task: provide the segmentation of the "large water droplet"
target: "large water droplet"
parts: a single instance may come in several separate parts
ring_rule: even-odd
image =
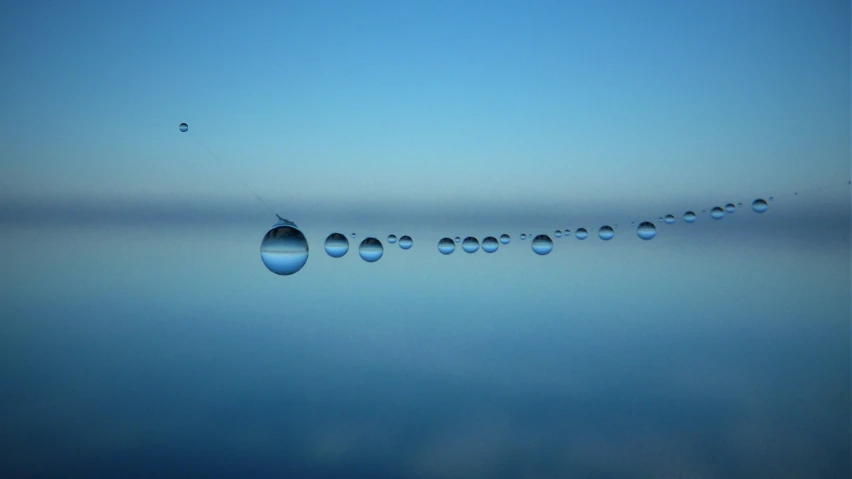
[[[438,251],[447,256],[455,251],[455,242],[450,238],[446,237],[441,239],[438,243]]]
[[[710,212],[711,217],[718,220],[723,218],[725,214],[724,210],[720,207],[716,206],[718,207],[713,207]]]
[[[359,254],[364,261],[372,263],[377,261],[383,256],[383,244],[377,239],[372,237],[368,237],[361,242],[359,249]]]
[[[612,227],[607,225],[603,226],[599,229],[599,235],[600,239],[607,241],[612,239],[614,236],[614,231]]]
[[[397,239],[397,238],[395,235],[391,234],[387,237],[388,244],[389,243],[391,244],[396,243]]]
[[[586,229],[584,228],[578,228],[575,233],[575,237],[580,240],[584,240],[588,237],[588,233]]]
[[[410,249],[413,245],[413,240],[410,236],[406,235],[403,236],[399,238],[399,245],[402,249],[406,250]]]
[[[492,253],[496,252],[499,246],[499,241],[494,237],[490,236],[485,238],[482,242],[482,250],[488,253]]]
[[[535,253],[539,255],[547,255],[552,251],[553,247],[553,242],[549,236],[543,234],[535,236],[532,242],[532,248]]]
[[[478,240],[474,237],[466,237],[463,241],[462,246],[463,250],[468,253],[474,253],[478,250],[480,245]]]
[[[728,213],[734,213],[736,210],[736,206],[732,203],[727,203],[725,207],[725,211]]]
[[[554,235],[557,239],[558,238],[562,236],[562,231],[558,230],[555,230]]]
[[[504,234],[500,236],[500,242],[505,245],[510,243],[511,240],[509,235],[508,234]]]
[[[186,132],[188,131],[188,127],[187,123],[180,123],[179,128],[180,131],[182,132]]]
[[[523,232],[520,236],[521,241],[522,240],[526,240],[527,239],[527,235],[524,233]]]
[[[764,212],[768,209],[768,205],[766,201],[762,199],[755,199],[752,205],[752,209],[756,212],[758,213],[762,213]]]
[[[349,243],[347,239],[343,234],[337,233],[332,233],[326,238],[324,246],[327,254],[333,258],[339,258],[345,255],[349,249]]]
[[[290,222],[281,221],[266,233],[260,246],[261,259],[265,266],[272,272],[279,275],[290,275],[299,271],[308,262],[309,248],[304,234]]]
[[[648,221],[640,223],[637,229],[637,236],[641,239],[645,240],[649,240],[655,237],[657,232],[656,228],[654,224]]]
[[[670,224],[676,223],[675,222],[675,218],[673,215],[669,214],[670,215],[666,215],[664,218],[665,223]]]
[[[684,221],[687,223],[691,223],[695,222],[697,218],[696,214],[692,211],[688,211],[684,213]]]

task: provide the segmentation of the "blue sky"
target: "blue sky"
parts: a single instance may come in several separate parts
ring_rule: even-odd
[[[172,199],[257,202],[230,173],[236,173],[278,210],[292,204],[416,204],[448,209],[461,205],[685,201],[717,195],[765,195],[845,181],[849,176],[850,35],[848,2],[473,2],[35,2],[5,4],[2,14],[2,57],[0,198],[98,201]],[[177,131],[177,122],[187,121],[194,136],[224,160],[222,165],[189,135]]]

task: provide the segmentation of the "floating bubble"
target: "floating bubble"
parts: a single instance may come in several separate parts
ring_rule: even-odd
[[[552,251],[553,247],[553,242],[549,236],[541,234],[536,236],[532,241],[532,248],[535,253],[539,255],[547,255]]]
[[[665,223],[670,224],[676,223],[675,222],[675,218],[673,215],[669,214],[670,215],[666,215],[664,218]]]
[[[657,232],[656,228],[654,224],[648,221],[640,223],[637,229],[637,236],[641,239],[645,240],[649,240],[655,237]]]
[[[492,253],[496,252],[499,246],[499,241],[494,237],[490,236],[485,238],[482,242],[482,250],[487,253]]]
[[[603,226],[599,229],[599,235],[600,239],[607,241],[612,239],[614,236],[614,231],[612,227],[607,225]]]
[[[188,131],[188,127],[187,123],[180,123],[179,128],[180,131],[182,132],[186,132]]]
[[[727,203],[725,207],[725,211],[728,213],[734,213],[736,210],[736,206],[732,203]]]
[[[372,237],[368,237],[361,242],[359,249],[359,254],[364,261],[372,263],[377,261],[383,256],[383,244],[377,239]]]
[[[554,236],[558,238],[562,236],[562,231],[558,230],[555,230],[554,235]]]
[[[752,208],[755,212],[759,213],[763,213],[764,212],[768,209],[768,205],[766,201],[762,199],[756,199],[752,204]]]
[[[397,238],[395,235],[391,234],[387,237],[388,244],[389,243],[391,244],[396,243],[397,239]]]
[[[720,207],[717,206],[712,208],[710,214],[713,219],[721,219],[723,218],[725,214],[724,210]]]
[[[523,232],[520,236],[521,241],[522,240],[526,240],[527,239],[527,235],[524,233]]]
[[[586,229],[584,228],[578,228],[575,233],[575,237],[580,240],[584,240],[588,237],[588,233]]]
[[[411,248],[413,245],[413,240],[410,236],[406,235],[403,236],[399,238],[399,245],[403,250],[407,250]]]
[[[688,211],[684,213],[684,221],[687,223],[691,223],[695,222],[697,218],[696,214],[692,211]]]
[[[339,258],[345,255],[349,249],[349,243],[347,239],[343,234],[337,233],[332,233],[326,238],[324,246],[327,254],[333,258]]]
[[[273,226],[266,234],[263,239],[260,247],[261,259],[265,266],[272,272],[279,275],[290,275],[296,273],[306,264],[309,254],[309,249],[307,241],[303,233],[297,228],[295,224],[279,217],[280,221]]]
[[[455,243],[459,243],[461,242],[461,238],[457,236],[454,239]]]
[[[462,243],[462,247],[465,252],[470,253],[474,253],[478,250],[480,245],[478,240],[474,237],[466,237]]]
[[[441,239],[438,243],[438,251],[447,256],[455,251],[455,244],[452,238],[445,237]]]
[[[508,234],[504,234],[500,236],[500,243],[505,244],[503,245],[509,244],[511,240],[509,235]]]

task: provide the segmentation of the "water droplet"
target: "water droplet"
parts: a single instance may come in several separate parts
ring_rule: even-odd
[[[505,245],[510,243],[511,240],[509,235],[508,234],[504,234],[500,236],[500,242]]]
[[[455,251],[455,242],[450,238],[446,237],[441,239],[438,243],[438,251],[447,256]]]
[[[521,241],[522,240],[526,240],[527,239],[527,235],[524,233],[523,232],[520,236]]]
[[[383,247],[381,242],[377,239],[372,237],[368,237],[361,242],[359,249],[359,254],[364,261],[372,263],[377,261],[383,256]]]
[[[798,192],[794,192],[794,196],[797,196],[798,194]]]
[[[352,232],[354,233],[351,233],[351,238],[355,238],[356,237],[356,233]]]
[[[725,214],[724,210],[720,207],[717,206],[712,208],[710,214],[713,219],[721,219],[723,218]]]
[[[702,209],[702,213],[706,213],[708,211],[706,209]]]
[[[403,250],[407,250],[411,248],[413,245],[413,240],[410,236],[406,235],[403,236],[399,238],[399,245]]]
[[[554,236],[558,238],[562,236],[562,231],[558,230],[555,230],[554,235]]]
[[[614,224],[613,227],[614,229],[618,229],[618,225],[616,224]]]
[[[488,253],[494,253],[499,248],[499,243],[497,239],[491,236],[485,238],[482,242],[482,250]]]
[[[397,239],[397,238],[395,235],[391,234],[387,237],[388,244],[389,243],[391,244],[396,243]]]
[[[281,221],[266,233],[260,246],[261,259],[265,266],[272,272],[279,275],[290,275],[299,271],[307,263],[309,252],[308,243],[303,233],[291,223]]]
[[[669,214],[670,215],[666,215],[664,219],[665,223],[670,224],[676,223],[675,222],[675,218],[673,215]]]
[[[568,236],[570,236],[572,232],[571,231],[570,229],[564,229],[563,231],[563,235],[567,237]]]
[[[770,203],[772,201],[774,201],[774,196],[770,196],[769,199]]]
[[[743,207],[743,203],[741,202],[740,201],[737,205],[738,208],[742,208]]]
[[[614,232],[613,228],[607,225],[603,226],[599,229],[599,237],[603,240],[607,241],[612,239],[614,236]]]
[[[734,213],[736,209],[736,207],[734,204],[730,203],[727,203],[725,207],[725,211],[728,213]]]
[[[188,127],[187,123],[180,123],[179,128],[180,131],[182,132],[186,132],[188,131]]]
[[[635,221],[632,221],[631,224],[631,226],[635,226]]]
[[[468,253],[474,253],[478,250],[480,245],[478,240],[474,237],[466,237],[463,242],[462,245],[463,250]]]
[[[696,214],[692,211],[688,211],[684,213],[684,221],[687,223],[691,223],[695,222],[697,218]]]
[[[535,253],[539,255],[547,255],[552,251],[553,247],[553,242],[549,236],[541,234],[536,236],[532,241],[532,248]]]
[[[324,246],[327,254],[333,258],[339,258],[345,255],[349,249],[349,243],[347,239],[343,234],[337,233],[332,233],[326,238]]]
[[[584,228],[578,228],[575,233],[575,237],[580,240],[584,240],[588,237],[588,233],[586,229]]]
[[[461,242],[461,238],[457,236],[454,239],[455,243],[459,243]]]
[[[759,213],[763,213],[764,212],[768,209],[768,205],[766,201],[762,199],[756,199],[752,204],[752,208],[755,212]]]
[[[648,221],[640,223],[637,229],[637,236],[641,239],[645,240],[649,240],[655,237],[657,232],[656,228],[654,224]]]

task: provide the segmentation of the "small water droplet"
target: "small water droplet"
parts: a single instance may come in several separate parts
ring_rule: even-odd
[[[614,232],[613,228],[607,225],[603,226],[599,229],[599,235],[600,239],[607,241],[612,239],[614,236]]]
[[[345,255],[349,249],[349,243],[347,239],[343,234],[337,233],[331,233],[326,239],[324,244],[325,250],[330,257],[335,258],[339,258]]]
[[[737,205],[738,208],[742,208],[743,207],[743,203],[741,202],[740,201]]]
[[[180,131],[182,132],[186,132],[188,131],[188,127],[187,123],[180,123],[179,128]]]
[[[684,221],[687,223],[691,223],[695,222],[697,218],[696,214],[692,211],[688,211],[684,213]]]
[[[618,229],[618,225],[616,224],[614,224],[613,227],[614,229]]]
[[[505,245],[510,243],[511,239],[509,235],[508,234],[504,234],[500,236],[500,242]]]
[[[351,238],[355,238],[356,237],[356,233],[352,232],[354,233],[351,233]]]
[[[491,236],[485,238],[482,242],[482,250],[488,253],[494,253],[499,248],[499,243],[497,239]]]
[[[762,199],[756,199],[752,204],[752,208],[755,212],[759,213],[763,213],[764,212],[768,209],[768,205],[766,201]]]
[[[676,223],[675,222],[675,218],[673,215],[669,214],[670,215],[666,215],[664,219],[665,223],[670,224]]]
[[[297,227],[280,222],[267,232],[262,241],[260,249],[261,259],[265,266],[272,272],[279,275],[290,275],[296,273],[306,264],[309,254],[309,249],[307,241],[303,233]]]
[[[411,248],[413,245],[413,240],[410,236],[406,235],[405,235],[399,238],[399,245],[403,250],[407,250]]]
[[[768,198],[770,202],[773,201],[774,201],[774,196],[771,196]]]
[[[369,236],[362,241],[359,247],[359,252],[360,256],[364,261],[372,263],[377,261],[383,256],[383,244],[377,239]]]
[[[645,240],[649,240],[655,237],[657,232],[656,228],[654,224],[648,221],[640,223],[637,229],[637,236],[641,239]]]
[[[710,214],[713,219],[721,219],[723,218],[725,214],[724,210],[720,207],[717,206],[712,208]]]
[[[584,240],[588,237],[588,233],[586,229],[584,228],[578,228],[575,233],[575,237],[580,240]]]
[[[461,242],[461,238],[457,236],[454,239],[455,243],[459,243]]]
[[[631,224],[631,226],[635,226],[636,222],[635,224],[635,221],[632,221]]]
[[[562,231],[560,230],[555,230],[554,235],[554,236],[558,238],[562,236]]]
[[[564,229],[563,231],[563,235],[566,236],[566,237],[571,235],[571,230],[569,229]]]
[[[455,244],[452,238],[446,237],[441,239],[438,243],[438,251],[447,256],[455,251]]]
[[[532,241],[531,245],[534,252],[539,255],[547,255],[552,251],[553,247],[553,242],[549,236],[541,234],[536,236]]]
[[[794,196],[797,196],[798,194],[798,192],[794,192]]]
[[[527,235],[524,233],[523,232],[520,236],[521,241],[522,240],[526,240],[527,239]]]
[[[736,207],[734,204],[730,203],[727,203],[725,207],[725,211],[728,213],[733,213],[736,211]]]
[[[388,244],[389,243],[391,244],[396,243],[397,239],[397,238],[395,235],[391,234],[387,237]]]
[[[474,253],[479,250],[480,245],[478,240],[474,237],[466,237],[462,243],[462,247],[465,252],[470,253]]]

